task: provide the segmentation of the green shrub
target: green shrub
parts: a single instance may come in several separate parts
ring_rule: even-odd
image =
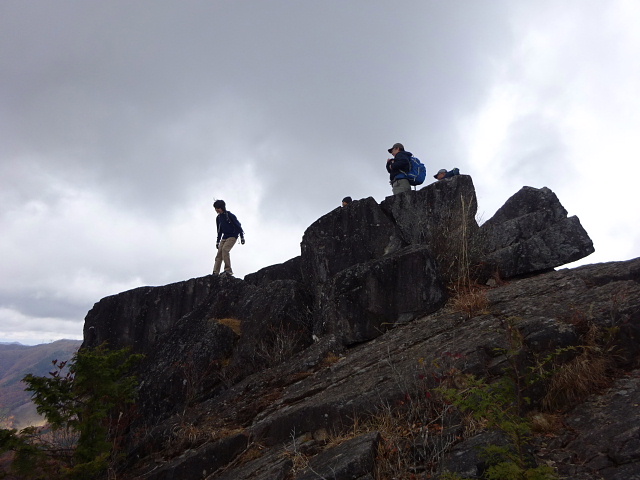
[[[546,373],[541,365],[534,368],[524,368],[519,359],[523,351],[522,335],[515,326],[515,319],[510,319],[503,324],[507,338],[508,347],[497,352],[505,355],[508,366],[501,377],[490,383],[471,375],[460,375],[455,388],[440,387],[438,391],[461,411],[466,413],[476,420],[483,422],[486,428],[501,431],[506,437],[508,441],[506,445],[489,445],[483,448],[482,457],[487,461],[488,467],[482,476],[489,480],[550,480],[558,478],[554,470],[547,465],[535,466],[528,452],[532,439],[532,425],[530,420],[524,413],[530,400],[524,393],[527,388],[545,378]],[[564,350],[559,349],[543,361],[547,364]],[[454,474],[451,479],[456,479]]]

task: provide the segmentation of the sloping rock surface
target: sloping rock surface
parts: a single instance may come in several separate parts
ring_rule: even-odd
[[[168,418],[156,427],[153,437],[164,438],[165,445],[175,441],[176,425],[183,424],[204,432],[242,431],[250,440],[257,458],[243,459],[242,451],[222,469],[218,467],[216,454],[207,466],[197,452],[206,451],[217,441],[205,441],[188,456],[160,459],[149,450],[131,478],[142,478],[159,469],[186,469],[194,461],[207,474],[190,478],[303,478],[321,465],[362,465],[361,449],[344,447],[337,450],[322,448],[328,433],[352,431],[355,419],[377,418],[389,407],[397,407],[432,390],[451,368],[489,378],[499,375],[508,364],[507,356],[499,353],[509,347],[507,329],[510,324],[522,334],[524,352],[528,358],[543,356],[557,349],[580,345],[584,340],[580,333],[583,320],[616,331],[609,347],[617,352],[610,372],[630,372],[603,392],[584,397],[587,401],[565,412],[564,427],[537,441],[533,454],[542,462],[549,462],[573,478],[602,479],[632,478],[640,473],[637,451],[637,426],[627,418],[637,407],[638,368],[640,364],[640,258],[631,261],[587,266],[571,270],[562,270],[511,282],[486,291],[486,306],[471,318],[448,307],[388,331],[377,338],[348,350],[331,334],[281,364],[251,375],[227,389],[202,400],[188,412]],[[443,465],[458,465],[472,471],[477,452],[471,439],[460,443],[454,453],[456,460],[448,463],[446,454],[440,458]],[[445,443],[457,444],[462,434],[459,417],[450,415],[440,417],[442,430],[451,436]],[[367,473],[374,478],[383,460],[376,456]],[[310,467],[296,467],[296,455],[305,456]],[[435,441],[430,430],[421,440]],[[533,396],[534,408],[540,405],[541,397]],[[360,478],[347,475],[327,478]],[[377,428],[369,433],[377,438]]]
[[[559,435],[542,446],[541,454],[555,464],[561,474],[570,478],[620,480],[640,479],[640,370],[636,369],[616,381],[605,393],[591,396],[568,415],[565,421],[567,429]]]

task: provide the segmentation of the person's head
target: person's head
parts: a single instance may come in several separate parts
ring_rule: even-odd
[[[222,200],[216,200],[213,204],[213,206],[217,213],[221,213],[225,211],[226,209],[226,205],[224,201]]]
[[[403,151],[404,151],[404,146],[400,143],[396,143],[387,151],[391,154],[395,156],[398,152]]]
[[[348,196],[344,198],[343,197],[342,204],[343,207],[348,205],[352,202],[352,198],[349,196]]]
[[[445,175],[447,174],[447,170],[445,169],[440,169],[434,177],[435,178],[438,180],[440,180],[444,179]]]

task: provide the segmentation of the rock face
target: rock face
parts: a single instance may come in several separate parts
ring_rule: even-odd
[[[340,207],[325,215],[312,224],[305,232],[301,244],[301,256],[305,282],[313,288],[325,283],[338,273],[353,265],[370,261],[396,251],[403,246],[396,224],[382,210],[372,197],[351,203],[347,208]]]
[[[401,233],[402,239],[409,244],[422,244],[441,249],[443,241],[450,242],[457,236],[462,236],[461,227],[468,227],[467,235],[472,235],[477,229],[475,218],[477,210],[477,203],[475,191],[471,177],[466,175],[460,175],[444,181],[437,182],[410,194],[389,196],[381,204],[381,208],[393,218]]]
[[[582,258],[594,251],[593,244],[576,216],[567,218],[567,213],[553,192],[547,188],[537,189],[530,187],[524,187],[513,196],[498,210],[494,216],[483,225],[479,232],[486,256],[483,260],[494,266],[503,278],[547,270]]]
[[[570,218],[550,190],[525,187],[481,227],[475,222],[476,198],[471,177],[462,175],[377,202],[370,197],[331,211],[308,227],[301,242],[301,255],[239,279],[209,276],[162,287],[144,287],[99,301],[85,318],[85,348],[107,341],[114,347],[128,346],[147,355],[139,373],[142,383],[137,407],[139,416],[131,425],[126,464],[118,478],[297,479],[319,478],[364,479],[401,477],[403,472],[390,472],[380,452],[388,448],[393,434],[371,420],[406,410],[408,406],[424,407],[419,418],[394,447],[413,471],[436,475],[465,457],[465,469],[480,471],[459,416],[435,401],[435,388],[443,381],[460,381],[454,374],[498,378],[510,363],[510,331],[522,339],[517,361],[527,365],[558,350],[573,352],[597,329],[610,329],[609,347],[617,352],[606,365],[608,373],[638,369],[640,260],[549,273],[550,269],[590,254],[594,247],[576,217]],[[537,409],[549,403],[542,390],[527,392]],[[467,297],[450,298],[450,290],[465,279]],[[586,474],[565,455],[548,460]],[[499,281],[494,288],[468,285],[474,279],[484,282],[493,274]],[[567,438],[560,447],[576,454],[579,441]],[[442,415],[429,424],[420,423],[437,412]],[[544,459],[543,446],[536,446],[535,458]],[[635,466],[635,456],[625,454],[624,461]],[[576,355],[567,353],[561,360],[569,364]],[[608,464],[612,476],[622,472]]]
[[[142,287],[104,298],[94,305],[85,318],[84,331],[84,346],[92,347],[107,342],[112,348],[132,347],[137,352],[146,353],[152,349],[159,337],[170,329],[178,319],[194,310],[211,293],[212,280],[209,276],[160,287]]]
[[[332,333],[340,336],[345,345],[371,340],[390,328],[410,321],[419,316],[436,311],[443,305],[446,299],[446,291],[437,273],[437,266],[427,247],[419,246],[410,246],[376,260],[355,265],[343,270],[324,285],[314,328],[317,334]]]

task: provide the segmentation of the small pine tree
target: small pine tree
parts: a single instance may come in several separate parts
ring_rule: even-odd
[[[138,354],[131,355],[129,349],[109,350],[105,344],[92,349],[81,349],[75,354],[70,363],[53,361],[55,368],[47,378],[28,374],[22,379],[27,385],[26,391],[30,391],[38,412],[45,417],[51,430],[69,432],[78,439],[69,455],[61,455],[61,451],[49,443],[41,441],[33,427],[21,431],[7,430],[0,432],[0,451],[15,451],[14,468],[26,478],[45,478],[41,472],[47,472],[46,478],[92,478],[105,470],[112,452],[112,438],[121,415],[135,401],[137,381],[131,373],[132,368],[143,356]]]

